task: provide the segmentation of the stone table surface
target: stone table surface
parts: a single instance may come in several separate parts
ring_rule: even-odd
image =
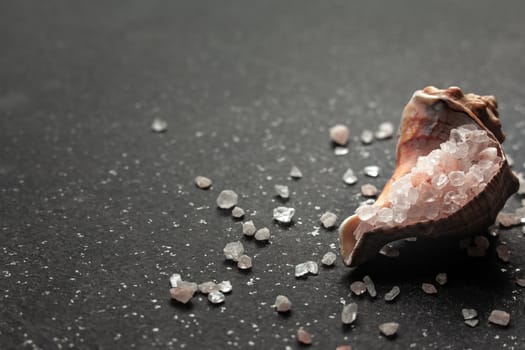
[[[357,269],[345,268],[339,258],[333,268],[320,267],[318,275],[296,280],[293,267],[308,260],[319,261],[325,252],[339,253],[337,231],[320,228],[319,216],[329,209],[342,219],[352,213],[362,200],[359,187],[367,182],[382,188],[395,167],[395,138],[363,146],[358,137],[364,129],[375,130],[383,120],[398,125],[402,110],[414,90],[428,86],[460,86],[464,91],[496,95],[506,138],[505,147],[518,172],[524,171],[525,109],[525,2],[468,1],[412,2],[285,1],[210,1],[0,2],[0,349],[100,348],[105,349],[278,349],[297,348],[296,331],[301,326],[313,335],[312,349],[333,349],[347,343],[354,349],[525,349],[525,290],[514,283],[514,277],[525,274],[525,238],[520,227],[501,231],[484,258],[468,258],[455,241],[404,242],[398,258],[379,256]],[[170,299],[169,278],[174,272],[193,282],[230,280],[234,288],[223,304],[214,305],[198,293],[187,306]],[[238,192],[240,205],[257,227],[269,227],[272,237],[266,245],[241,236],[241,223],[216,207],[215,199],[223,188]],[[253,268],[245,273],[223,258],[222,248],[230,241],[242,240],[246,253],[253,258]],[[327,132],[336,123],[348,124],[351,137],[348,154],[335,157]],[[378,298],[350,296],[350,283],[368,275],[375,281]],[[272,221],[272,209],[282,204],[295,208],[294,224],[283,228]],[[423,294],[420,284],[432,281],[439,272],[447,272],[449,281],[434,295]],[[360,312],[354,325],[343,327],[341,320],[343,303],[357,302]],[[506,329],[487,323],[493,308],[511,313],[511,323]],[[278,294],[287,295],[293,304],[290,314],[278,315],[272,306]],[[392,321],[401,324],[396,339],[381,337],[378,325]],[[476,308],[480,323],[473,329],[463,323],[461,308]],[[503,241],[511,248],[510,263],[499,262],[494,248]],[[285,204],[274,196],[274,184],[288,184],[291,194]],[[360,181],[354,186],[345,185],[340,178],[348,168],[354,169]],[[208,190],[198,189],[193,182],[196,175],[211,177],[214,186]],[[369,164],[382,167],[379,178],[365,178],[361,170]],[[153,133],[149,127],[156,117],[169,124],[165,133]],[[402,292],[393,303],[386,303],[382,297],[396,284]],[[304,178],[294,181],[287,177],[292,165],[300,167]],[[519,207],[521,199],[514,195],[508,202],[508,211]]]

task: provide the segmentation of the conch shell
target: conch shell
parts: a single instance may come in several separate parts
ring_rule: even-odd
[[[373,205],[363,209],[358,208],[355,214],[347,218],[340,227],[340,251],[345,264],[349,266],[356,266],[372,258],[387,243],[409,237],[465,236],[483,232],[491,225],[509,197],[518,190],[519,182],[510,168],[501,145],[505,138],[499,119],[496,99],[492,96],[480,96],[473,94],[464,94],[457,86],[443,90],[430,86],[414,93],[404,110],[399,130],[396,170]],[[455,153],[447,153],[449,165],[442,163],[443,150],[452,147],[446,141],[458,136],[462,131],[469,138],[480,134],[484,137],[483,149],[470,148],[472,171],[468,175],[467,170],[451,172],[469,160]],[[442,186],[449,191],[458,172],[462,182],[467,177],[479,176],[474,169],[486,164],[493,167],[477,185],[458,190],[458,200],[450,200],[451,194],[440,193],[435,188]],[[426,196],[420,188],[425,188],[433,193],[437,200],[426,207],[418,204]],[[432,169],[427,173],[416,170],[426,165],[433,169],[440,167],[441,174],[432,179]],[[406,207],[405,200],[412,203],[407,212],[400,211],[398,204]],[[491,153],[491,160],[482,164],[480,159]],[[457,146],[465,146],[468,141],[458,139]],[[376,212],[375,216],[367,221],[363,218],[371,216],[369,211]],[[406,195],[412,191],[417,202]],[[405,187],[400,187],[401,180],[404,176]],[[450,152],[455,152],[455,144]]]

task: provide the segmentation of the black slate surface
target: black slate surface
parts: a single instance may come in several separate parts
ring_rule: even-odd
[[[353,271],[338,262],[333,269],[321,268],[319,275],[295,280],[293,266],[306,260],[319,260],[326,251],[337,252],[337,232],[322,229],[312,235],[324,210],[332,210],[342,218],[353,212],[360,202],[359,185],[369,182],[382,187],[395,166],[394,139],[363,146],[356,139],[364,128],[374,129],[381,121],[397,122],[412,92],[430,84],[442,87],[458,85],[466,91],[496,95],[507,140],[505,145],[518,171],[523,171],[525,123],[525,31],[522,2],[446,1],[425,4],[419,1],[389,2],[238,1],[234,2],[0,2],[0,310],[0,348],[104,348],[275,349],[298,348],[294,334],[301,325],[313,334],[313,348],[326,349],[349,343],[355,349],[525,349],[524,291],[513,283],[514,276],[525,273],[525,239],[520,228],[505,230],[499,239],[509,244],[513,253],[509,264],[499,262],[492,248],[487,258],[467,258],[454,242],[408,242],[397,259],[381,257]],[[174,272],[194,282],[231,280],[234,289],[223,305],[215,306],[199,295],[186,307],[170,300],[168,278]],[[220,190],[229,188],[240,194],[240,204],[258,227],[267,226],[272,230],[271,242],[265,246],[241,237],[240,224],[216,209],[215,200]],[[287,204],[297,209],[294,225],[284,228],[272,223],[271,210],[281,203],[273,195],[273,184],[288,184],[293,192]],[[223,245],[240,238],[255,262],[252,271],[243,274],[223,259]],[[339,121],[351,126],[350,154],[335,158],[327,137],[327,129]],[[382,166],[379,179],[360,178],[357,186],[344,186],[340,177],[349,166],[358,171],[370,164]],[[349,296],[349,283],[368,274],[375,280],[379,298]],[[361,311],[354,327],[343,327],[339,318],[343,302],[357,302]],[[435,297],[423,294],[419,284],[432,281],[438,272],[448,272],[449,281]],[[487,317],[494,307],[511,312],[512,322],[507,329],[488,324]],[[289,316],[277,315],[271,306],[277,294],[286,294],[294,304]],[[389,341],[378,334],[379,323],[396,320],[401,326],[397,337]],[[480,313],[480,325],[472,329],[462,323],[461,307],[473,307]],[[192,184],[196,174],[213,178],[213,188],[204,192]],[[150,122],[158,116],[170,124],[165,134],[151,133]],[[399,285],[402,293],[394,303],[386,304],[381,298],[394,285]],[[294,182],[286,176],[294,163],[305,173],[303,179]],[[508,203],[510,210],[520,205],[516,195]]]

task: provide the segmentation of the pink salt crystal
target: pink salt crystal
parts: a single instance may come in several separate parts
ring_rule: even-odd
[[[421,289],[427,294],[437,294],[437,290],[435,286],[433,284],[429,283],[424,283],[421,285]]]
[[[513,226],[521,224],[520,223],[520,218],[515,215],[515,214],[503,212],[500,212],[497,216],[496,220],[499,222],[500,226],[501,226],[505,228],[509,228]]]
[[[439,190],[443,189],[448,183],[449,181],[448,177],[445,174],[441,173],[439,174],[437,174],[433,177],[431,182],[433,187]]]
[[[356,295],[359,296],[366,292],[366,286],[364,282],[360,281],[354,281],[350,286],[351,291]]]
[[[499,245],[496,249],[497,254],[499,259],[504,262],[506,263],[509,262],[510,258],[510,250],[507,245]]]
[[[450,182],[452,186],[459,187],[464,185],[465,177],[464,172],[462,171],[451,171],[448,175]]]
[[[311,336],[310,333],[309,333],[301,327],[300,327],[297,332],[297,340],[301,343],[306,345],[310,345],[312,342]]]
[[[189,286],[183,286],[181,287],[175,287],[170,289],[170,293],[171,297],[181,303],[186,304],[193,296],[195,292],[195,289]]]
[[[500,310],[493,310],[490,315],[488,319],[489,322],[497,325],[505,327],[509,325],[510,319],[510,314],[504,311]]]
[[[330,137],[333,142],[339,145],[345,145],[348,141],[349,134],[349,130],[345,125],[339,124],[337,125],[336,125],[330,129]]]
[[[523,287],[525,287],[525,278],[521,278],[517,277],[515,280],[515,282],[518,286]]]

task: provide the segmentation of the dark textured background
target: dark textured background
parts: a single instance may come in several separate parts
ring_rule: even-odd
[[[0,2],[0,348],[183,348],[196,349],[296,347],[295,330],[302,325],[314,335],[314,348],[331,349],[340,344],[351,344],[354,349],[406,348],[429,349],[525,349],[524,291],[511,281],[525,266],[525,239],[519,227],[502,233],[501,239],[512,246],[511,264],[499,263],[492,249],[487,258],[467,258],[454,243],[415,242],[407,245],[398,259],[379,258],[353,272],[340,264],[303,281],[293,278],[293,265],[337,249],[337,232],[322,230],[312,236],[321,213],[330,209],[343,218],[354,210],[360,201],[359,186],[345,186],[340,178],[348,166],[359,172],[364,165],[377,164],[383,168],[380,178],[367,180],[359,173],[360,181],[383,186],[394,167],[394,139],[363,147],[356,139],[364,128],[374,129],[382,120],[398,123],[402,109],[414,90],[432,84],[441,87],[459,85],[466,91],[495,95],[499,100],[508,153],[514,158],[516,171],[523,171],[525,123],[525,34],[523,2],[460,1],[420,2],[267,1],[205,2],[9,2]],[[168,276],[178,271],[188,281],[231,280],[234,288],[223,305],[215,307],[198,295],[188,307],[169,300]],[[240,224],[215,209],[216,195],[227,187],[240,193],[240,203],[257,226],[272,228],[272,242],[264,247],[241,237]],[[376,301],[364,296],[357,301],[361,312],[354,327],[343,328],[340,321],[341,299],[350,302],[349,283],[370,273],[381,296]],[[280,203],[272,196],[275,183],[288,184],[293,192],[289,204],[297,209],[295,225],[282,229],[271,222],[271,210]],[[222,248],[228,241],[242,239],[255,264],[250,273],[240,273],[235,266],[224,262]],[[349,124],[353,139],[348,156],[335,157],[328,141],[327,129],[338,121]],[[443,271],[449,273],[449,283],[435,296],[424,295],[418,286]],[[511,312],[511,325],[507,330],[486,323],[493,307]],[[294,305],[290,316],[276,315],[271,306],[277,294],[288,294]],[[378,335],[377,324],[393,320],[402,324],[397,339],[390,341]],[[475,307],[480,314],[480,325],[472,330],[462,323],[461,307]],[[207,175],[215,181],[211,191],[198,190],[192,183],[195,175]],[[170,123],[166,134],[151,133],[150,122],[158,116]],[[402,290],[397,302],[387,305],[381,298],[396,283]],[[296,182],[286,178],[292,163],[300,167],[305,177]],[[515,196],[509,202],[510,209],[520,205]]]

